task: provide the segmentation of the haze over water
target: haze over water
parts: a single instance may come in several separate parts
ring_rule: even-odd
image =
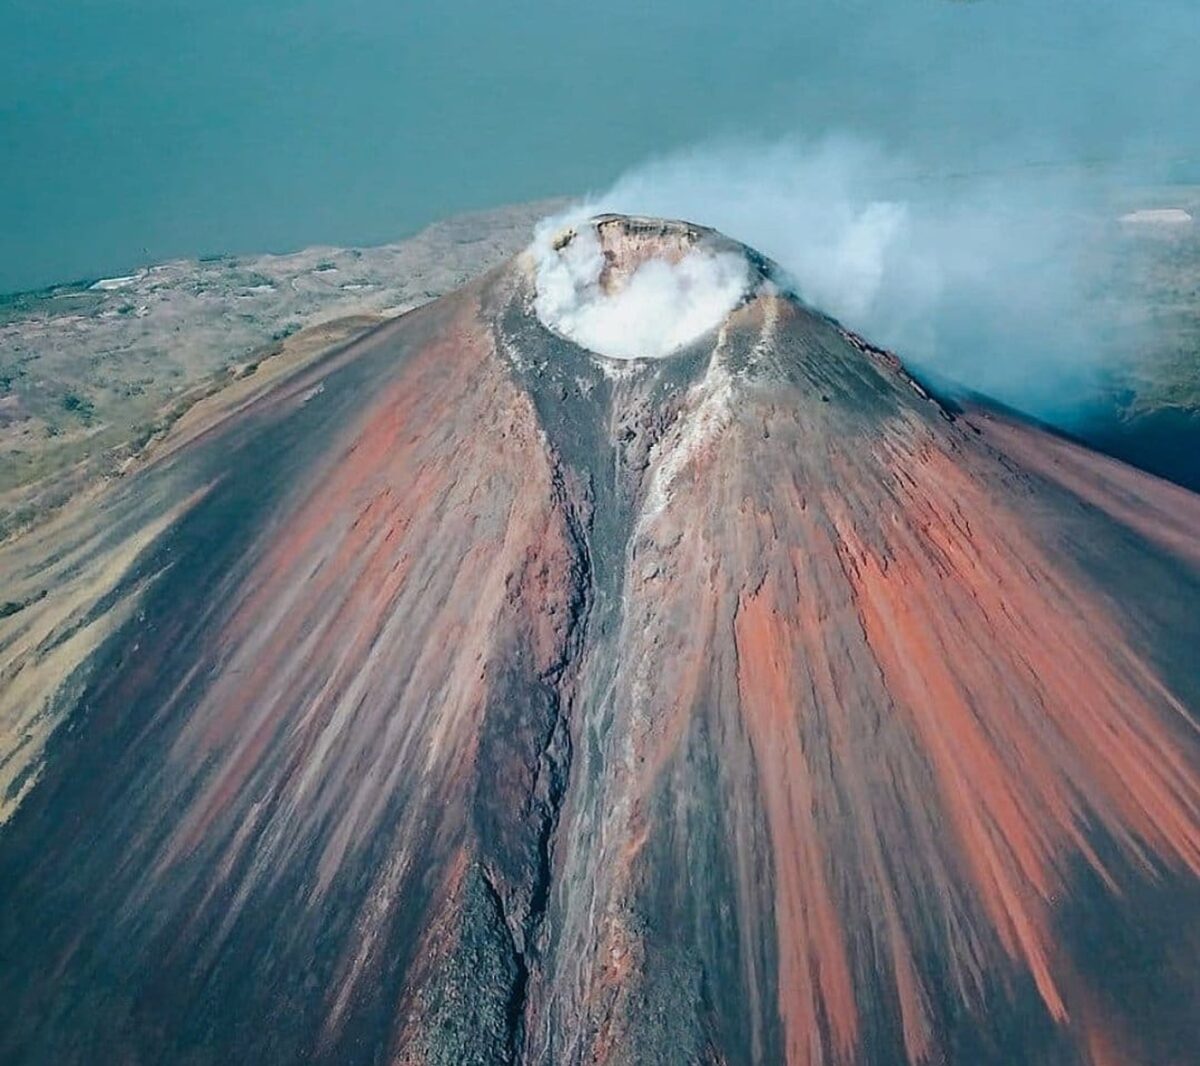
[[[421,6],[378,0],[180,3],[176,0],[84,0],[65,6],[34,0],[0,0],[0,292],[110,274],[174,256],[290,249],[313,243],[380,244],[458,210],[601,188],[646,158],[717,138],[814,138],[848,132],[900,154],[920,172],[944,174],[1071,160],[1131,167],[1140,180],[1193,177],[1200,78],[1200,16],[1191,0],[1141,4],[1108,0],[978,0],[789,0],[748,6],[702,0],[574,5],[532,1],[501,5],[455,0]]]

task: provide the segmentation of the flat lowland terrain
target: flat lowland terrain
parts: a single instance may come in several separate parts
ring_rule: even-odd
[[[1114,403],[1125,418],[1134,419],[1171,409],[1193,413],[1200,412],[1200,186],[1168,186],[1129,195],[1127,211],[1117,217],[1121,237],[1115,246],[1116,253],[1106,272],[1107,290],[1100,295],[1115,310],[1120,332],[1113,342],[1118,354],[1111,373]]]
[[[120,472],[198,401],[250,377],[266,381],[374,325],[454,289],[515,253],[529,240],[532,224],[556,205],[536,203],[458,217],[434,225],[407,240],[368,249],[312,248],[291,254],[176,261],[146,268],[127,276],[55,286],[47,290],[0,297],[0,542],[43,520],[73,496]]]

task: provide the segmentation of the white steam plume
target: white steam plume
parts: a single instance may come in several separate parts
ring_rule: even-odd
[[[745,295],[749,284],[749,264],[744,255],[693,248],[675,263],[662,258],[647,258],[622,285],[607,287],[600,284],[605,261],[595,226],[577,221],[573,238],[557,249],[553,241],[560,227],[542,225],[535,239],[536,273],[536,313],[549,328],[594,352],[616,359],[660,358],[717,326]]]
[[[979,177],[932,178],[915,175],[902,161],[863,141],[842,137],[814,143],[714,145],[662,159],[628,172],[609,190],[570,209],[553,224],[608,211],[678,218],[714,227],[776,260],[804,300],[896,351],[912,366],[935,373],[1047,416],[1075,410],[1104,367],[1106,325],[1098,314],[1096,236],[1098,183],[1035,168]]]

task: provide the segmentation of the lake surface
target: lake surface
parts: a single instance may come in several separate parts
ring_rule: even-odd
[[[1015,158],[1089,159],[1124,154],[1163,161],[1194,153],[1200,16],[1191,0],[1145,6],[1108,0],[991,0],[970,4],[938,0],[770,0],[750,6],[707,0],[613,1],[598,5],[522,1],[501,5],[454,0],[422,5],[386,0],[207,0],[82,0],[66,5],[34,0],[0,0],[0,292],[110,274],[178,255],[288,249],[312,243],[379,244],[454,211],[598,188],[648,156],[715,137],[776,137],[852,130],[931,166],[952,170]]]

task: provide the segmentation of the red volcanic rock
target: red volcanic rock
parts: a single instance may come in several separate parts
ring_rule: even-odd
[[[768,262],[699,226],[608,217],[600,224],[603,292],[631,284],[643,262],[734,251],[746,257],[747,294],[720,326],[661,359],[610,360],[563,340],[534,314],[534,254],[339,351],[118,487],[113,514],[187,499],[183,514],[125,579],[146,586],[140,608],[99,651],[69,723],[50,743],[44,776],[0,835],[0,1059],[6,1063],[791,1063],[1186,1063],[1200,1044],[1200,498],[994,411],[943,409],[895,359],[790,297]]]

